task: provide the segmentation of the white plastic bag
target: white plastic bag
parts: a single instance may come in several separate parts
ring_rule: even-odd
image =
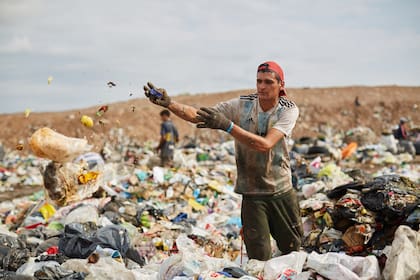
[[[354,257],[339,253],[332,253],[320,254],[313,252],[307,256],[307,267],[313,269],[321,275],[330,279],[351,280],[370,280],[381,279],[380,269],[376,257],[371,255],[366,257]]]
[[[388,258],[383,273],[384,279],[420,279],[420,233],[413,230],[407,226],[399,226],[395,233],[394,239],[392,243],[391,251],[387,256]]]
[[[306,260],[307,254],[306,252],[292,252],[292,253],[278,257],[269,260],[265,263],[264,272],[264,280],[272,280],[283,279],[280,277],[288,275],[289,276],[296,275],[302,271],[304,264]]]
[[[167,280],[174,279],[174,277],[179,276],[193,277],[201,275],[206,275],[215,271],[221,271],[225,267],[236,267],[237,265],[224,259],[209,257],[205,255],[203,248],[199,248],[195,245],[194,241],[188,238],[185,234],[180,234],[176,240],[176,243],[179,250],[179,254],[173,255],[164,261],[161,266],[159,271],[158,278],[160,280]]]
[[[73,138],[65,136],[50,129],[51,128],[44,127],[34,132],[29,141],[30,146],[35,155],[43,158],[47,158],[54,161],[62,163],[71,161],[79,155],[91,150],[92,146],[88,145],[88,143],[86,139]]]
[[[154,167],[153,168],[153,179],[155,183],[159,184],[163,184],[165,180],[164,179],[164,175],[165,169],[161,167],[156,166]]]
[[[64,219],[64,224],[66,225],[72,223],[84,223],[91,222],[97,225],[99,220],[97,208],[91,205],[83,205],[81,206],[76,208],[69,213]]]

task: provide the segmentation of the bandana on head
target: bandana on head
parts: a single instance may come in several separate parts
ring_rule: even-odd
[[[278,79],[280,79],[280,82],[283,87],[284,87],[285,83],[284,78],[284,73],[282,69],[276,62],[272,61],[268,61],[259,65],[258,68],[257,72],[271,72],[275,73]],[[286,95],[286,91],[284,89],[280,91],[280,96],[284,96]]]

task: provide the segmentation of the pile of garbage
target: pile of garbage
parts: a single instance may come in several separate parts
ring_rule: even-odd
[[[233,191],[236,174],[233,141],[209,145],[185,142],[176,150],[173,168],[159,167],[151,144],[133,145],[120,131],[116,132],[118,145],[107,144],[100,154],[92,152],[87,140],[67,137],[47,128],[35,132],[29,142],[35,156],[13,161],[15,153],[5,153],[0,170],[8,177],[1,184],[5,187],[12,186],[10,179],[17,175],[21,184],[26,177],[43,186],[43,190],[33,194],[0,203],[0,279],[257,279],[415,279],[420,276],[420,187],[420,169],[408,155],[394,155],[395,161],[379,160],[388,156],[371,138],[347,144],[344,137],[332,136],[321,139],[301,139],[295,142],[291,154],[294,185],[299,195],[304,234],[303,246],[300,251],[280,256],[273,241],[273,258],[266,262],[248,259],[241,237],[240,196]],[[378,167],[370,174],[360,170],[364,166]],[[350,141],[361,140],[355,131]],[[13,164],[26,172],[17,172]]]

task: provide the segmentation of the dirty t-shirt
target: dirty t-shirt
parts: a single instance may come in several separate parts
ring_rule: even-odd
[[[281,97],[277,106],[270,110],[265,112],[260,107],[257,94],[253,94],[217,104],[214,108],[223,114],[237,125],[246,130],[255,134],[265,137],[268,131],[272,128],[279,130],[285,135],[269,152],[259,152],[235,140],[237,172],[237,180],[235,188],[235,192],[249,196],[270,196],[284,193],[292,189],[290,162],[286,141],[291,134],[299,114],[299,110],[295,103],[283,97]]]
[[[174,150],[174,146],[175,142],[178,138],[178,132],[172,121],[166,121],[161,124],[161,129],[160,133],[161,135],[164,139],[165,140],[161,148],[161,156],[165,157],[170,156],[172,156]]]

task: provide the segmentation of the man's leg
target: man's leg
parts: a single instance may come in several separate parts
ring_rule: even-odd
[[[287,254],[293,251],[299,250],[302,240],[303,232],[299,206],[295,190],[292,190],[277,198],[270,201],[269,219],[270,233],[276,241],[278,247],[282,254]]]
[[[241,215],[243,227],[243,235],[249,259],[255,259],[264,261],[270,259],[271,257],[270,231],[268,222],[267,205],[265,201],[244,198],[242,202],[242,210]]]

